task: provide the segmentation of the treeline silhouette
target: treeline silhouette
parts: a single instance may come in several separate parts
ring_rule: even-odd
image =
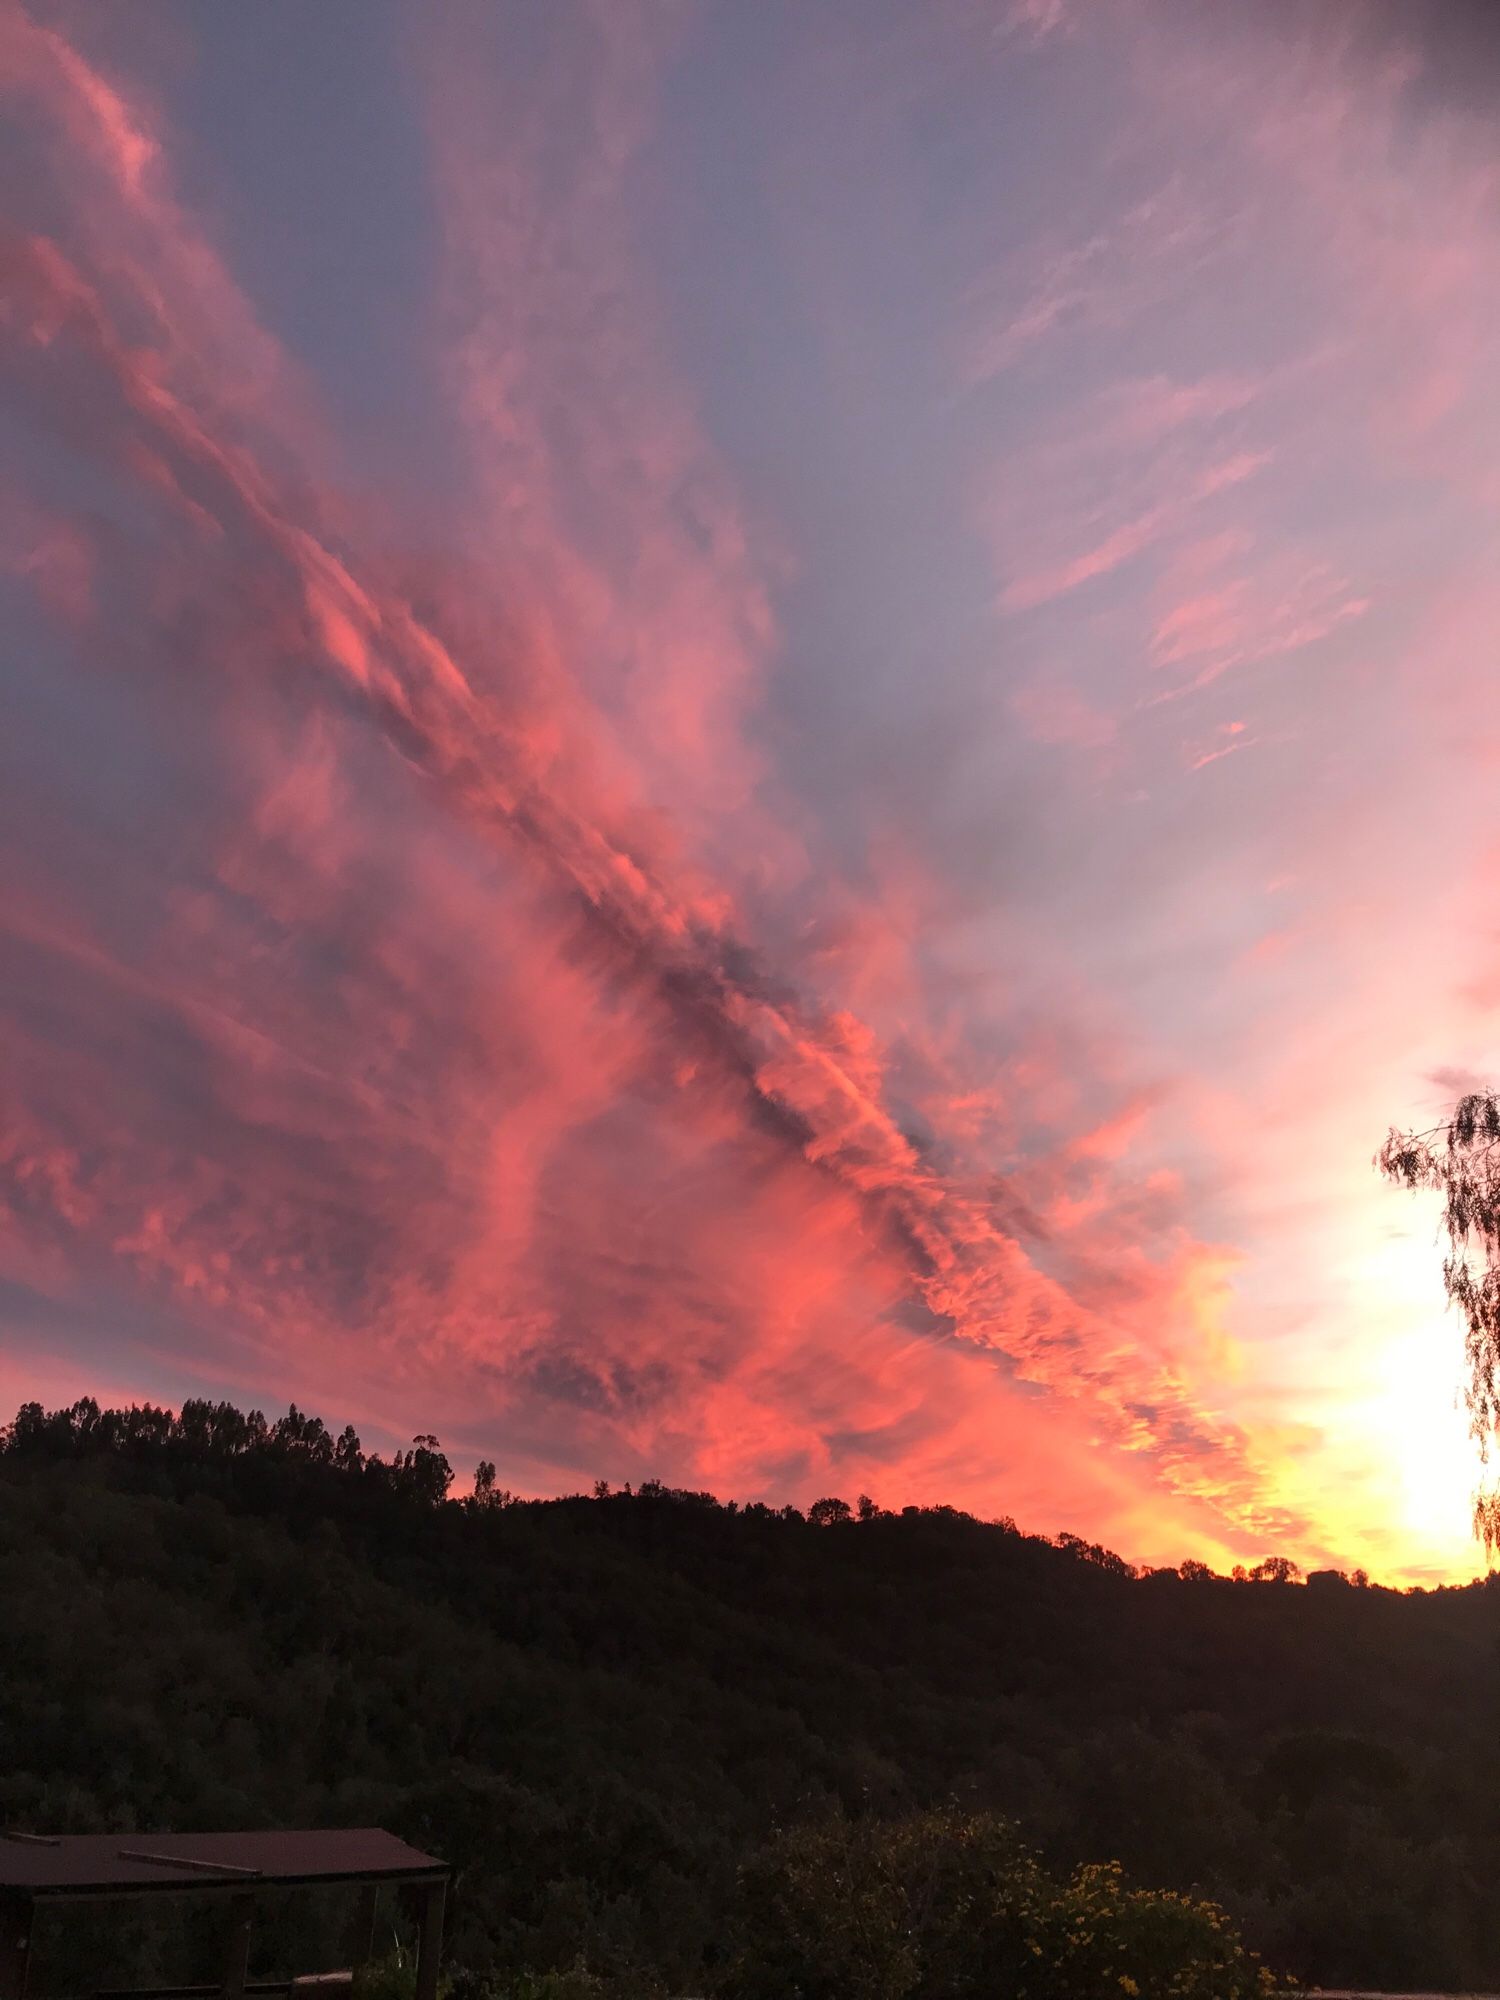
[[[0,1823],[57,1831],[383,1822],[456,1864],[453,1960],[486,1973],[587,1965],[614,1980],[683,1993],[722,1985],[739,1896],[778,1829],[947,1824],[931,1813],[1014,1816],[1053,1871],[1118,1859],[1134,1880],[1220,1902],[1269,1961],[1323,1985],[1500,1988],[1500,1742],[1500,1592],[1490,1585],[1400,1593],[1324,1571],[1302,1586],[1289,1559],[1270,1557],[1249,1580],[1218,1579],[1200,1563],[1144,1572],[1077,1536],[1039,1537],[947,1507],[886,1510],[829,1497],[807,1510],[737,1505],[661,1484],[541,1501],[515,1500],[486,1462],[464,1499],[435,1437],[385,1459],[294,1408],[276,1423],[221,1403],[106,1411],[87,1399],[62,1412],[25,1404],[0,1440]]]

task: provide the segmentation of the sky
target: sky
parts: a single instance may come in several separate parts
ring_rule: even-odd
[[[1371,1169],[1388,1126],[1431,1123],[1467,1085],[1499,1078],[1500,631],[1500,16],[1454,4],[1046,0],[447,0],[0,7],[0,382],[0,1401],[210,1397],[315,1410],[384,1449],[433,1430],[463,1471],[483,1454],[524,1494],[653,1477],[744,1499],[946,1503],[1104,1542],[1137,1561],[1296,1559],[1424,1583],[1474,1574],[1459,1328],[1443,1310],[1436,1212]]]

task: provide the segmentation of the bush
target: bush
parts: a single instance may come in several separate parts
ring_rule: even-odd
[[[608,2000],[614,1989],[580,1960],[566,1968],[491,1976],[461,1967],[450,1972],[440,1986],[441,2000]],[[414,1992],[414,1964],[400,1955],[356,1976],[354,2000],[411,2000]]]
[[[353,1976],[353,2000],[415,2000],[415,1958],[398,1946],[389,1955],[370,1961],[356,1969]]]
[[[1275,1985],[1214,1905],[1183,1896],[1130,1889],[1116,1864],[1082,1868],[1063,1881],[1048,1875],[1007,1820],[948,1808],[895,1821],[832,1819],[786,1831],[741,1872],[737,1933],[726,1988],[733,2000],[1135,2000],[1261,2000]]]

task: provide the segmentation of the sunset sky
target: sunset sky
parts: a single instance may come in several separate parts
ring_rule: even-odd
[[[743,1498],[950,1502],[1157,1561],[1291,1556],[1426,1582],[1474,1573],[1458,1327],[1443,1310],[1434,1206],[1381,1184],[1370,1162],[1390,1123],[1430,1123],[1470,1081],[1500,1081],[1500,32],[1482,7],[1186,0],[316,0],[0,8],[4,199],[0,527],[0,1402],[207,1395],[350,1420],[381,1449],[432,1429],[464,1472],[482,1452],[523,1493],[654,1476]]]

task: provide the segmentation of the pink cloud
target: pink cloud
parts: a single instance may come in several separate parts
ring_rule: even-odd
[[[1038,681],[1024,684],[1011,698],[1011,707],[1031,737],[1041,743],[1090,750],[1102,749],[1114,739],[1117,725],[1073,688],[1053,682]]]
[[[1436,249],[1420,239],[1447,170],[1424,150],[1425,200],[1406,205],[1394,180],[1390,90],[1362,100],[1326,50],[1282,93],[1132,24],[1121,89],[1147,136],[1120,143],[1117,213],[1058,219],[972,280],[957,227],[929,232],[950,291],[913,306],[876,398],[837,413],[866,442],[961,348],[974,431],[897,497],[944,514],[932,546],[979,536],[978,612],[942,619],[969,553],[933,589],[931,658],[974,645],[955,732],[980,779],[918,770],[908,820],[868,781],[859,838],[838,849],[776,765],[774,689],[807,665],[785,634],[795,566],[686,381],[659,269],[635,224],[664,175],[656,131],[679,45],[673,23],[603,8],[573,13],[514,76],[440,26],[413,58],[444,244],[425,339],[467,453],[445,556],[403,550],[399,506],[339,491],[302,383],[175,188],[170,128],[49,32],[7,27],[8,76],[53,173],[53,216],[8,243],[10,379],[110,524],[41,491],[17,499],[11,571],[65,634],[86,622],[90,645],[67,669],[135,728],[151,781],[129,805],[157,848],[131,853],[103,778],[96,820],[25,794],[37,828],[0,907],[22,1083],[6,1110],[0,1236],[5,1268],[55,1302],[105,1283],[197,1330],[163,1346],[172,1368],[345,1407],[348,1384],[383,1423],[413,1409],[477,1451],[511,1439],[519,1483],[645,1472],[805,1498],[831,1484],[1070,1519],[1152,1555],[1328,1534],[1286,1468],[1311,1443],[1282,1400],[1250,1397],[1230,1323],[1255,1282],[1235,1147],[1310,1085],[1205,1087],[1226,1048],[1249,1077],[1272,1033],[1238,1014],[1227,973],[1271,955],[1257,887],[1295,861],[1335,996],[1347,934],[1317,914],[1418,893],[1415,862],[1374,875],[1325,744],[1344,721],[1350,680],[1313,674],[1354,636],[1389,667],[1375,603],[1441,643],[1444,694],[1412,712],[1432,733],[1473,719],[1476,600],[1430,624],[1339,495],[1480,504],[1477,339],[1488,294],[1481,179],[1454,153],[1464,197]],[[1235,271],[1293,321],[1267,334],[1238,291],[1223,306],[1248,359],[1206,365],[1192,301]],[[862,720],[866,661],[853,645],[831,723],[806,704],[811,754]],[[1315,1072],[1339,1024],[1281,961]],[[1292,750],[1191,786],[1182,772],[1270,742]],[[1166,115],[1194,160],[1162,179],[1157,134]],[[1397,983],[1372,981],[1385,1030],[1414,1004]],[[1349,763],[1393,755],[1362,710]],[[1038,66],[1097,32],[1076,9]],[[1015,738],[1094,754],[1007,762]],[[1206,691],[1248,665],[1224,720]],[[1087,353],[1067,396],[1031,391]]]
[[[1229,756],[1256,746],[1261,739],[1246,734],[1246,724],[1242,721],[1232,721],[1219,726],[1215,736],[1206,745],[1188,746],[1186,753],[1188,770],[1195,773]]]
[[[54,251],[23,252],[17,270],[49,335],[40,355],[113,406],[92,440],[115,475],[131,481],[147,451],[163,519],[140,587],[193,605],[197,644],[219,661],[239,745],[264,704],[250,661],[269,631],[298,664],[302,771],[261,794],[236,749],[237,788],[252,787],[254,842],[234,833],[215,870],[235,901],[199,896],[166,909],[149,980],[86,943],[68,955],[91,970],[89,1007],[164,1026],[201,1072],[215,1149],[175,1134],[148,1109],[153,1067],[142,1052],[123,1081],[92,1073],[83,1051],[120,1039],[80,1015],[77,1041],[32,1046],[32,1075],[56,1095],[51,1113],[17,1122],[11,1186],[44,1191],[51,1223],[199,1309],[232,1315],[262,1349],[291,1326],[345,1350],[400,1333],[403,1374],[463,1362],[500,1368],[513,1398],[540,1387],[631,1435],[667,1436],[701,1369],[759,1380],[779,1338],[820,1345],[808,1315],[879,1353],[895,1333],[874,1331],[902,1298],[923,1304],[943,1336],[1005,1358],[1020,1377],[1079,1407],[1093,1432],[1151,1460],[1168,1489],[1248,1526],[1261,1522],[1252,1449],[1232,1425],[1201,1415],[1179,1370],[1153,1361],[1037,1268],[974,1192],[924,1159],[884,1095],[885,1062],[868,1028],[843,1011],[830,1017],[739,966],[724,908],[612,821],[612,794],[579,790],[569,743],[587,744],[592,721],[576,706],[540,756],[528,711],[514,712],[379,580],[332,551],[248,445],[221,437],[213,410],[162,388],[158,367],[116,337],[104,298]],[[432,998],[419,976],[449,894],[442,870],[426,878],[417,939],[387,927],[360,941],[357,980],[344,988],[363,1062],[356,1081],[335,1054],[345,1023],[273,1018],[280,960],[319,905],[318,875],[293,877],[278,865],[277,847],[306,841],[335,886],[351,855],[325,836],[340,793],[329,745],[345,742],[357,719],[382,733],[447,820],[400,860],[408,882],[462,834],[520,859],[535,887],[496,905],[496,886],[462,888],[456,908],[500,914],[511,971],[468,950],[469,1007],[483,994],[504,1039],[446,997],[443,1037],[471,1056],[454,1072],[430,1042]],[[625,1096],[654,1121],[657,1193],[647,1207],[621,1196],[626,1140],[602,1141]],[[87,1136],[109,1103],[136,1133],[132,1162]],[[231,1013],[212,990],[260,960],[254,987]],[[809,1463],[812,1446],[781,1408],[781,1450]],[[684,1081],[663,1093],[660,1048]],[[474,1094],[474,1061],[499,1095]],[[329,738],[330,697],[348,717]],[[425,1112],[405,1104],[419,1076]]]
[[[1161,377],[1123,383],[1103,393],[1059,434],[1044,434],[1005,463],[985,511],[1006,576],[999,601],[1007,612],[1026,612],[1051,603],[1198,528],[1201,513],[1269,467],[1275,454],[1269,445],[1241,439],[1243,417],[1255,398],[1251,386],[1239,381],[1172,382]]]

